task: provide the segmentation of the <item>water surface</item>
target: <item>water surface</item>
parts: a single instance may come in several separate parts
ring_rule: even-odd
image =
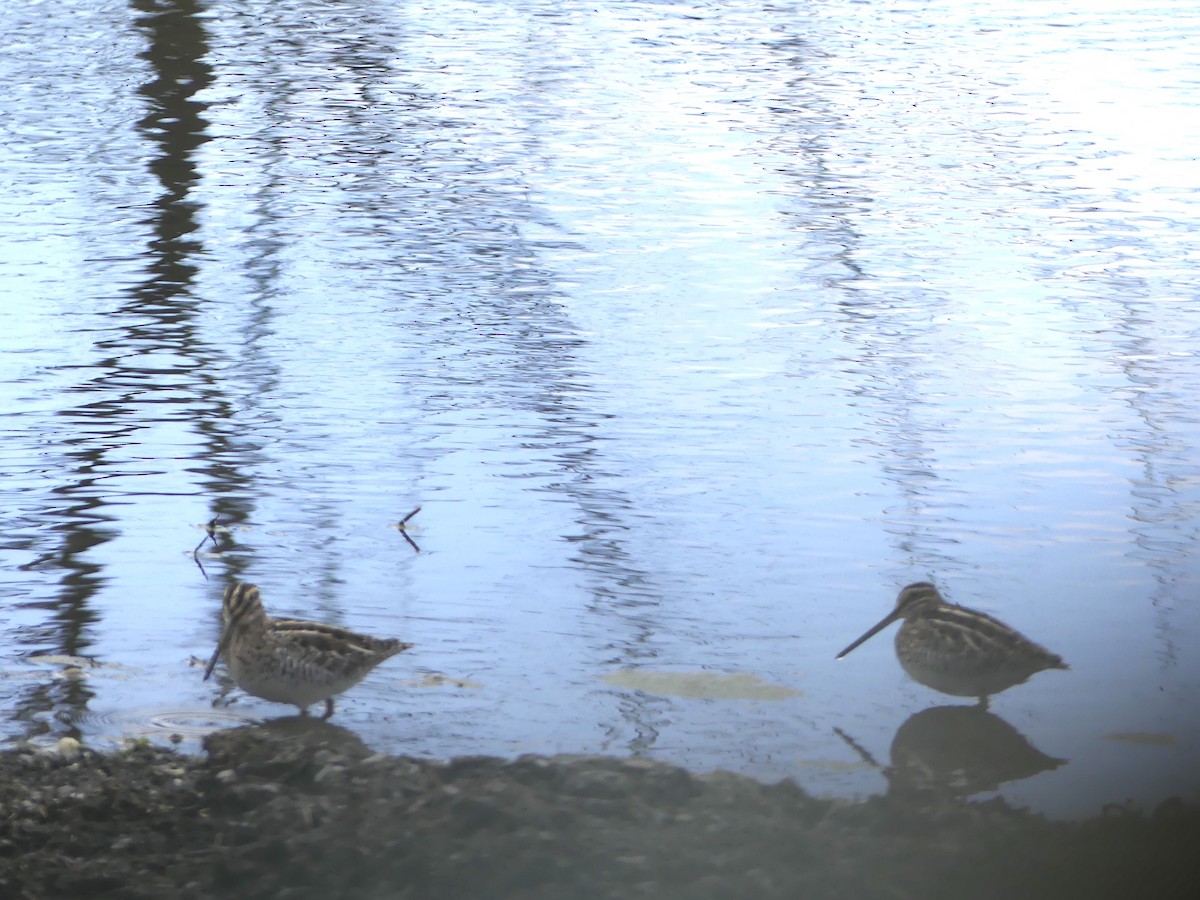
[[[2,9],[0,71],[10,99],[0,133],[0,410],[3,420],[0,732],[7,741],[180,736],[186,749],[214,727],[291,711],[234,692],[214,710],[218,687],[199,676],[217,637],[220,592],[232,579],[259,583],[270,610],[403,638],[417,645],[340,700],[336,721],[381,750],[430,756],[567,752],[641,753],[701,770],[720,767],[849,797],[881,792],[964,729],[1000,750],[1001,763],[950,757],[937,764],[977,773],[969,789],[1065,816],[1196,792],[1200,471],[1197,131],[1199,17],[1189,4],[919,3],[400,2],[396,0],[77,0]],[[837,663],[834,654],[887,611],[902,584],[927,579],[1044,643],[1072,664],[997,697],[986,720],[931,709],[957,704],[906,679],[884,634]],[[414,507],[415,553],[394,525]],[[190,555],[215,515],[219,542]]]

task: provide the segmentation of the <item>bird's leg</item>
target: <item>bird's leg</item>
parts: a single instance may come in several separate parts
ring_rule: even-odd
[[[332,715],[334,711],[334,702],[332,697],[326,699],[326,709],[324,715],[322,716],[322,720],[328,720]]]

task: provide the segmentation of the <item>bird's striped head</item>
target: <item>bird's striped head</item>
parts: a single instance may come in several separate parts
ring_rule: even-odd
[[[908,585],[901,590],[898,596],[894,612],[897,618],[907,618],[945,604],[945,600],[934,584],[927,582],[916,582]]]
[[[227,588],[223,597],[221,618],[222,624],[222,632],[217,647],[206,668],[204,680],[209,678],[220,656],[227,648],[232,639],[233,635],[250,627],[265,624],[266,617],[262,605],[258,587],[249,584],[235,583]]]
[[[234,583],[226,589],[222,604],[222,629],[225,633],[232,627],[242,627],[265,617],[259,590],[254,584]]]

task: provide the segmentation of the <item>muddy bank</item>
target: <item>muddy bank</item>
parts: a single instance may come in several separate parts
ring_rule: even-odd
[[[317,721],[282,720],[272,725],[219,732],[206,739],[206,755],[196,758],[145,745],[114,754],[12,750],[0,754],[0,898],[122,897],[437,898],[596,898],[997,897],[1194,897],[1200,887],[1200,807],[1173,800],[1148,814],[1117,810],[1083,823],[1053,823],[995,801],[970,805],[931,795],[878,798],[857,805],[815,799],[789,782],[768,786],[724,772],[697,777],[665,764],[595,757],[464,758],[445,763],[374,755],[348,731]]]

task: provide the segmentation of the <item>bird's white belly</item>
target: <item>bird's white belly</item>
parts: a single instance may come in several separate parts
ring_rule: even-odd
[[[969,697],[983,697],[993,695],[1025,681],[1030,673],[995,659],[964,659],[944,656],[903,647],[897,641],[897,656],[905,672],[916,681],[935,690],[951,695]]]
[[[361,680],[361,675],[353,677],[337,676],[327,671],[282,663],[272,655],[257,657],[232,654],[229,663],[229,670],[239,687],[248,693],[269,701],[295,705],[303,708],[330,698],[350,688]]]

